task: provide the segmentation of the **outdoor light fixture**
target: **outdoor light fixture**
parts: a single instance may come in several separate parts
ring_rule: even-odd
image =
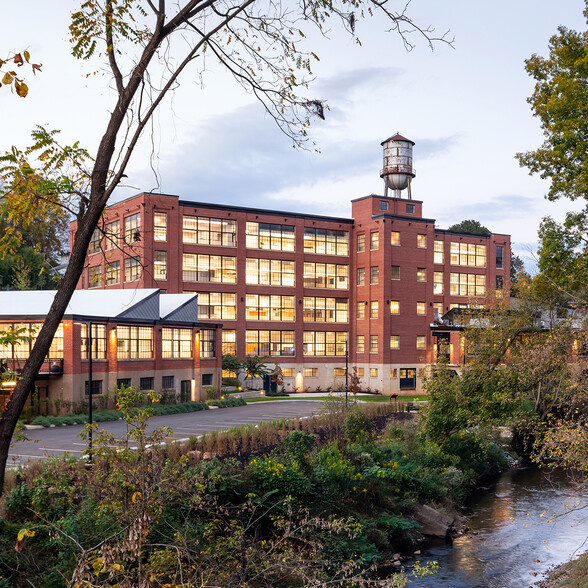
[[[16,381],[9,380],[11,381],[3,381],[1,385],[3,387],[14,387],[18,384],[17,383]]]

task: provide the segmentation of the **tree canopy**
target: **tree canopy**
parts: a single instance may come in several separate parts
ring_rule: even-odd
[[[477,220],[470,219],[468,220],[464,220],[449,227],[450,232],[451,231],[486,235],[492,234],[490,230],[484,226]]]

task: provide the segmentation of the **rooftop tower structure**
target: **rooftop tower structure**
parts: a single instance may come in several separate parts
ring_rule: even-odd
[[[388,196],[388,189],[394,190],[394,198],[401,198],[401,191],[407,189],[408,200],[412,200],[411,187],[411,181],[416,175],[412,163],[413,158],[412,153],[412,149],[415,143],[397,133],[397,134],[387,139],[380,144],[383,146],[383,168],[380,175],[384,180],[385,188],[385,196]]]

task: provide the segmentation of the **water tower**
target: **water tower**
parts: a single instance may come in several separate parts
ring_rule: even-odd
[[[388,189],[394,190],[394,198],[401,198],[401,191],[408,188],[407,193],[408,199],[412,199],[411,190],[411,182],[415,175],[415,171],[412,165],[412,148],[415,143],[397,133],[397,134],[380,143],[383,147],[383,169],[380,175],[384,180],[385,184],[385,196],[388,196]]]

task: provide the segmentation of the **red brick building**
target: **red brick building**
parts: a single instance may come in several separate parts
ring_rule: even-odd
[[[345,383],[345,356],[348,351],[349,365],[357,368],[364,387],[390,394],[405,390],[421,391],[422,370],[442,353],[457,367],[462,361],[459,333],[432,327],[436,319],[454,307],[485,303],[488,298],[508,291],[510,260],[510,236],[497,234],[483,235],[450,232],[436,227],[434,219],[423,217],[421,201],[401,197],[402,183],[409,188],[412,177],[412,151],[407,165],[386,156],[412,148],[412,142],[398,135],[385,142],[385,166],[382,176],[395,191],[394,197],[371,195],[352,201],[352,218],[338,218],[180,200],[177,196],[143,193],[108,207],[90,245],[85,271],[79,289],[159,288],[166,293],[198,292],[199,321],[223,323],[222,354],[235,354],[241,359],[248,355],[268,355],[282,367],[286,390],[337,387]],[[71,228],[71,240],[75,233],[75,222]]]
[[[221,361],[215,350],[221,339],[219,324],[197,322],[197,297],[189,294],[161,294],[157,288],[102,291],[75,291],[56,333],[49,353],[35,383],[36,393],[30,397],[33,412],[85,409],[91,372],[92,392],[98,402],[122,384],[164,393],[180,401],[205,399],[201,389],[207,385],[220,386]],[[0,346],[0,355],[4,366],[17,373],[24,365],[55,295],[55,291],[26,291],[22,292],[0,292],[0,304],[3,309],[0,321],[0,331],[8,331],[11,326],[23,336],[15,343]],[[10,383],[3,382],[0,400],[5,400],[10,392]]]

